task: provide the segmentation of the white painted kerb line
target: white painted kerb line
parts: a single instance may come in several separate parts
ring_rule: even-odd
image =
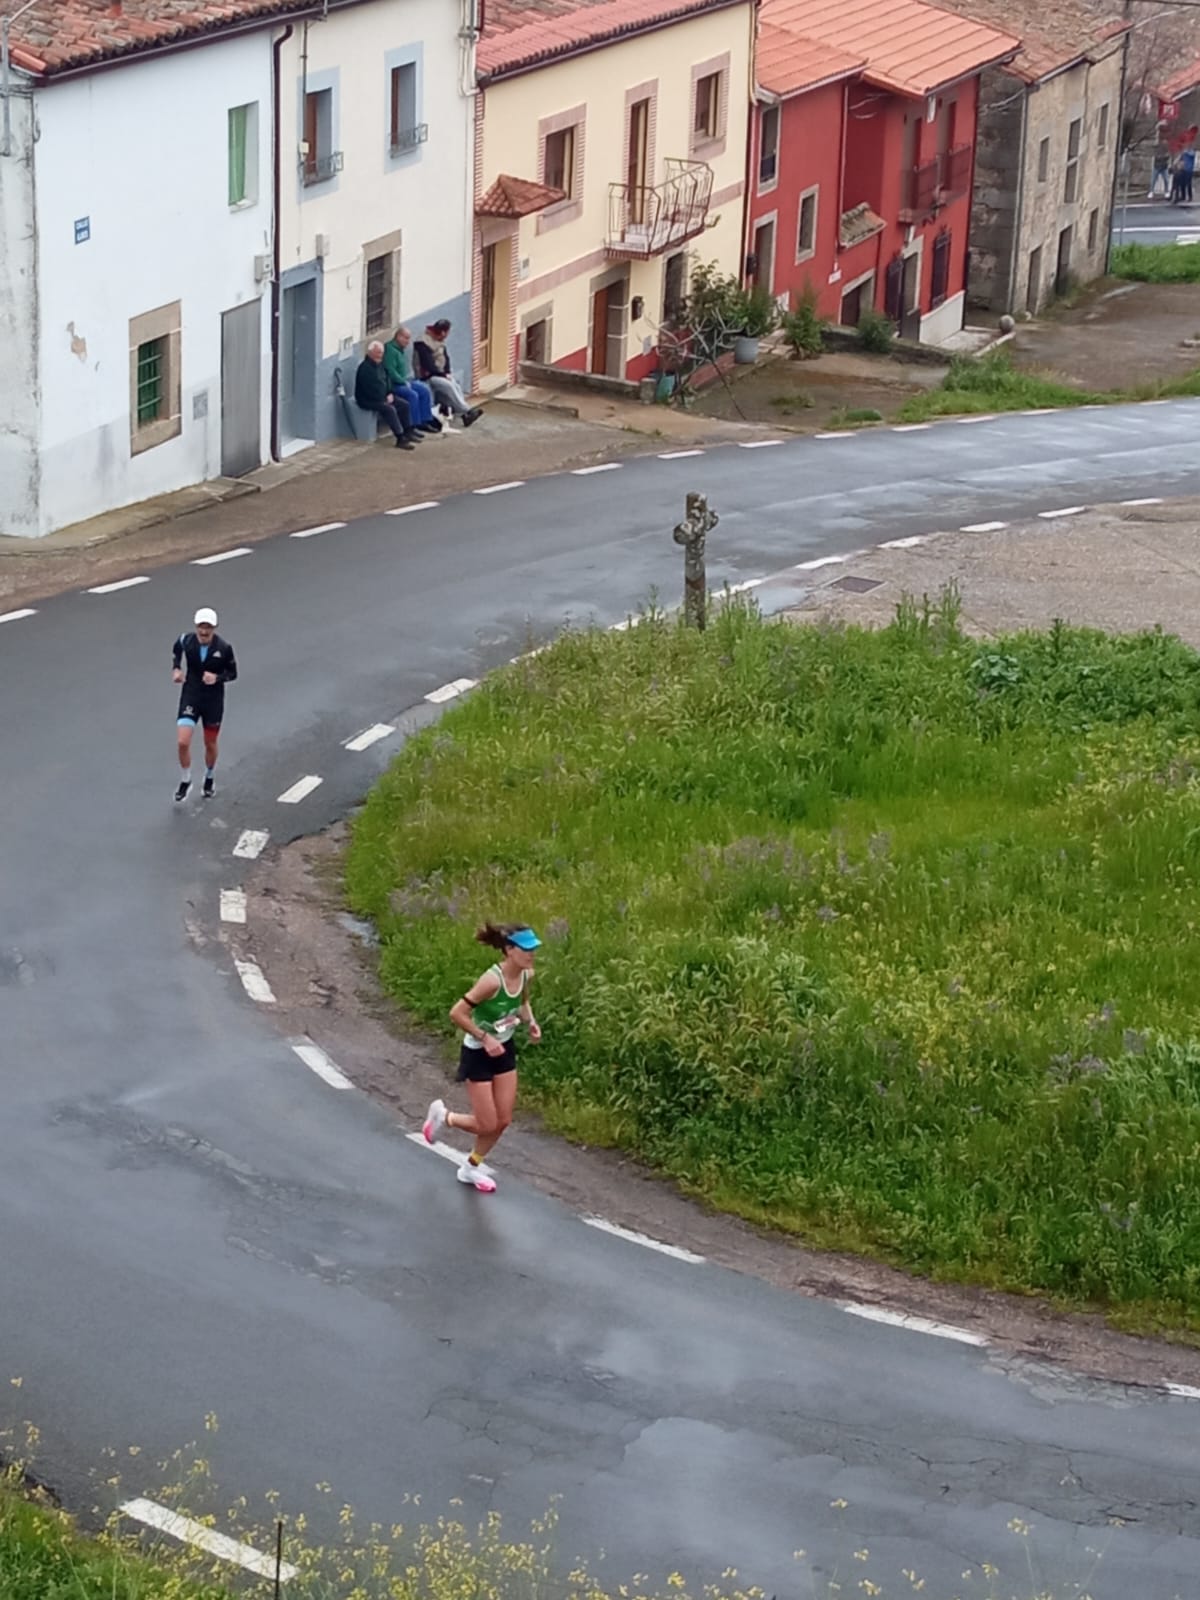
[[[705,1258],[683,1248],[664,1243],[635,1231],[626,1229],[599,1217],[584,1214],[580,1219],[585,1225],[691,1264],[705,1264]]]
[[[989,1342],[987,1337],[965,1329],[924,1318],[879,1307],[846,1302],[841,1308],[850,1314],[867,1320],[898,1327],[979,1347],[986,1347]]]
[[[385,514],[389,516],[401,516],[425,510],[436,508],[441,502],[425,501],[388,510]]]
[[[489,495],[517,488],[523,486],[525,480],[515,480],[477,489],[472,492],[478,495]]]
[[[251,547],[238,547],[238,548],[222,552],[201,558],[195,558],[190,564],[206,566],[211,564],[215,564],[247,555],[252,553]]]
[[[477,680],[466,678],[460,678],[444,685],[425,695],[425,700],[430,703],[439,704],[454,698],[476,686]]]
[[[591,475],[620,469],[622,464],[617,462],[610,462],[572,470],[572,475]]]
[[[149,576],[138,576],[105,584],[88,589],[86,592],[91,594],[104,595],[150,582]]]
[[[352,1082],[341,1073],[324,1050],[309,1039],[304,1038],[290,1041],[291,1047],[300,1060],[328,1085],[338,1090],[348,1090],[353,1088]]]
[[[269,840],[269,833],[264,830],[245,830],[240,835],[232,851],[234,857],[253,860],[259,856]]]
[[[1007,524],[1001,521],[992,521],[963,526],[959,531],[968,534],[1000,531],[1006,528]]]
[[[278,803],[291,804],[297,804],[320,786],[323,780],[319,775],[307,775],[298,781],[278,796]]]
[[[221,889],[220,894],[220,919],[225,922],[245,924],[247,920],[247,897],[243,889]]]
[[[1088,507],[1077,505],[1048,511],[1044,511],[1038,514],[1041,519],[1048,520],[1071,516],[1084,512]]]
[[[31,608],[28,608],[0,614],[0,624],[11,621],[22,619],[36,614],[36,609]]]
[[[296,539],[305,539],[319,535],[325,532],[339,530],[346,526],[345,521],[335,521],[292,532],[289,537]]]
[[[252,961],[235,960],[235,966],[247,994],[251,999],[264,1004],[275,1004],[275,997],[266,979],[257,963]]]
[[[395,732],[393,725],[376,724],[343,743],[347,751],[360,752],[366,749],[371,745]]]
[[[263,1578],[273,1579],[276,1571],[275,1559],[187,1517],[149,1500],[138,1498],[123,1503],[119,1508],[122,1514],[164,1533],[181,1542],[203,1550],[222,1561],[237,1565]],[[286,1562],[280,1565],[279,1576],[283,1582],[289,1582],[298,1575],[298,1568]]]

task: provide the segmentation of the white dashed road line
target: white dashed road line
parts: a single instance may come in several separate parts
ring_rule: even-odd
[[[220,919],[225,922],[245,925],[247,918],[247,899],[243,889],[221,889],[220,894]]]
[[[1041,512],[1037,515],[1042,519],[1049,520],[1071,516],[1084,512],[1088,507],[1079,505]]]
[[[996,414],[979,414],[962,416],[954,420],[960,425],[968,425],[991,422],[998,419]]]
[[[855,437],[853,430],[838,430],[834,431],[818,432],[812,436],[818,440],[833,440]]]
[[[120,1508],[122,1514],[168,1535],[183,1543],[205,1551],[221,1561],[237,1565],[265,1579],[274,1579],[276,1572],[275,1558],[217,1532],[196,1521],[149,1500],[138,1498],[123,1503]],[[286,1562],[280,1566],[279,1575],[283,1582],[289,1582],[298,1575],[298,1568]]]
[[[375,724],[352,738],[344,742],[344,748],[349,751],[360,752],[366,749],[371,745],[388,736],[395,731],[393,725],[381,724]]]
[[[880,1307],[846,1302],[841,1308],[848,1313],[866,1320],[898,1327],[979,1347],[985,1347],[990,1343],[987,1337],[968,1330],[921,1317],[893,1311]]]
[[[779,446],[784,442],[778,439],[770,439],[766,440],[739,442],[738,448],[750,450]]]
[[[515,480],[473,490],[476,495],[491,495],[523,486],[525,480]]]
[[[27,608],[2,614],[0,614],[0,624],[25,618],[36,614],[36,609],[32,608]]]
[[[930,429],[933,424],[927,423],[916,423],[918,424],[895,425],[889,430],[896,433],[908,433],[916,431],[926,431]]]
[[[803,571],[812,571],[829,565],[842,564],[849,560],[849,556],[837,555],[832,555],[814,559],[798,564],[794,570]]]
[[[970,534],[975,533],[984,533],[1004,530],[1008,524],[1001,521],[992,521],[963,526],[959,532]]]
[[[460,678],[444,685],[425,695],[425,700],[431,703],[440,704],[459,696],[475,686],[477,681],[467,678]]]
[[[205,566],[219,563],[244,556],[252,553],[251,547],[239,547],[234,549],[217,553],[206,557],[193,559],[190,564]]]
[[[675,460],[701,456],[705,453],[703,449],[694,448],[682,450],[658,453],[658,459],[665,460]]]
[[[331,1087],[342,1090],[348,1090],[354,1088],[352,1082],[342,1074],[324,1050],[307,1038],[289,1041],[292,1049],[302,1062]]]
[[[1159,505],[1164,503],[1162,497],[1146,497],[1142,498],[1129,499],[1118,503],[1124,507],[1135,507],[1155,505]]]
[[[1041,416],[1054,414],[1056,408],[1035,408],[1022,411],[1019,415],[1026,416]]]
[[[234,857],[252,860],[257,858],[265,847],[269,839],[269,833],[264,830],[245,830],[240,835],[232,851]]]
[[[597,1216],[585,1215],[580,1219],[585,1225],[691,1264],[705,1264],[705,1258],[683,1248],[667,1244],[635,1231],[626,1229]]]
[[[572,475],[591,475],[620,469],[622,464],[618,462],[610,462],[572,470]]]
[[[275,997],[264,975],[256,962],[235,959],[235,966],[247,995],[253,1000],[265,1004],[275,1004]]]
[[[1194,1400],[1200,1400],[1200,1388],[1193,1386],[1168,1382],[1163,1385],[1166,1392],[1178,1398]]]
[[[149,576],[138,576],[105,584],[88,589],[87,593],[99,595],[105,595],[150,582]]]
[[[916,535],[903,537],[888,541],[881,545],[880,549],[907,549],[922,545],[930,535]]]
[[[762,577],[747,580],[728,586],[728,591],[731,595],[745,592],[764,583],[767,579]],[[713,591],[718,595],[725,591]]]
[[[436,508],[441,502],[425,501],[391,509],[384,513],[389,516],[401,516],[425,510]]]
[[[289,804],[297,804],[320,786],[323,780],[319,775],[307,775],[298,781],[278,796],[278,803]]]
[[[342,529],[348,525],[343,521],[335,521],[292,532],[289,536],[294,539],[305,539],[319,535],[326,532]]]

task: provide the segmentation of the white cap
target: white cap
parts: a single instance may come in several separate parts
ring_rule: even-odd
[[[216,627],[218,621],[217,614],[212,608],[201,608],[195,613],[194,620],[195,625],[207,624]]]

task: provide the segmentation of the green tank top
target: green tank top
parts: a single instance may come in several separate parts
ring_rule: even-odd
[[[519,1008],[524,1002],[528,973],[522,970],[520,988],[515,997],[507,991],[500,964],[495,964],[488,970],[498,976],[499,987],[495,996],[474,1006],[472,1012],[472,1020],[476,1027],[494,1036],[502,1043],[508,1043],[520,1024]],[[482,1043],[469,1034],[464,1034],[464,1042],[470,1049],[483,1049]]]

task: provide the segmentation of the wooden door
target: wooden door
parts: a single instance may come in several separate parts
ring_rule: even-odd
[[[595,373],[603,374],[607,371],[609,289],[606,287],[595,292],[593,297],[592,318],[592,331],[589,370]]]

